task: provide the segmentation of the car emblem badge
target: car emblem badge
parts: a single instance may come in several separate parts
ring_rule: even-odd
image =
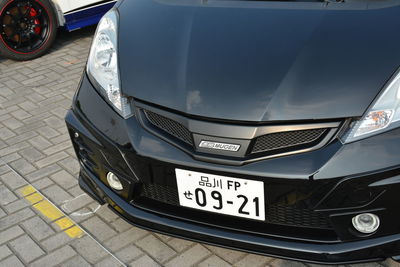
[[[199,145],[200,148],[204,148],[220,150],[235,152],[236,152],[240,149],[241,145],[234,144],[222,143],[210,141],[206,141],[202,140]]]

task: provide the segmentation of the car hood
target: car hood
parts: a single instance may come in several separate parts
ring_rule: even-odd
[[[229,120],[260,122],[265,121],[332,119],[361,116],[391,76],[397,69],[400,63],[399,6],[371,9],[348,9],[338,4],[333,6],[305,4],[279,4],[270,2],[175,0],[127,0],[120,5],[119,51],[120,73],[123,93],[136,99],[148,102],[191,115]]]

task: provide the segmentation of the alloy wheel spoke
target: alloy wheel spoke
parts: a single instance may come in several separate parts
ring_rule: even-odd
[[[17,18],[15,15],[8,11],[6,11],[6,15],[10,16],[13,21],[14,21],[18,20],[18,16]]]
[[[22,34],[19,34],[19,37],[18,42],[16,48],[20,48],[22,44],[22,40],[23,36]]]
[[[16,31],[15,30],[14,28],[13,31],[9,36],[8,34],[8,39],[12,41],[13,41],[13,38],[18,35],[20,34]]]
[[[18,19],[20,19],[24,17],[24,15],[21,9],[21,5],[20,4],[16,4],[18,5],[16,6],[18,11],[18,16],[19,14]]]
[[[33,47],[32,42],[32,36],[31,38],[32,34],[33,33],[29,33],[28,37],[27,35],[28,39],[29,47],[27,48],[31,49]]]
[[[26,10],[23,16],[25,18],[30,18],[30,16],[29,15],[32,9],[32,8],[30,5]]]
[[[25,3],[26,11],[25,9],[24,17],[29,17],[30,13],[32,9],[32,3],[29,1]]]

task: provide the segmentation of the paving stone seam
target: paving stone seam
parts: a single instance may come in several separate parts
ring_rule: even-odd
[[[68,218],[78,226],[81,228],[84,233],[92,239],[104,250],[119,263],[123,266],[128,267],[128,266],[109,250],[105,247],[93,236],[80,224],[76,222],[71,218],[62,210],[49,199],[39,190],[35,188],[38,193],[46,200],[49,202],[57,209],[67,218]],[[13,172],[21,178],[25,180],[27,184],[33,186],[27,179],[16,170],[9,165],[9,164],[5,162],[0,158],[0,162],[1,162],[6,166]],[[47,256],[46,254],[43,256]],[[17,259],[21,260],[20,258]]]

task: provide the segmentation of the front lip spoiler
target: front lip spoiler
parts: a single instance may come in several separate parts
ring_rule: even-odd
[[[227,248],[233,248],[241,251],[292,260],[299,260],[305,262],[321,264],[344,264],[359,263],[385,260],[385,255],[379,258],[368,258],[373,250],[381,250],[383,253],[389,251],[394,251],[394,248],[400,246],[400,234],[359,241],[333,244],[320,244],[290,241],[269,238],[218,229],[161,216],[138,208],[128,203],[120,197],[100,181],[81,163],[81,173],[79,179],[79,183],[82,189],[102,204],[105,202],[109,204],[109,208],[123,218],[132,225],[151,231],[189,240]],[[386,255],[389,257],[394,255]]]

